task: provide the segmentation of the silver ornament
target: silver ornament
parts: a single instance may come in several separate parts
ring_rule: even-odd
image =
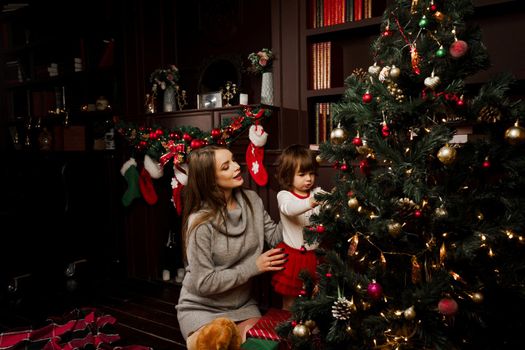
[[[435,89],[440,83],[440,78],[432,73],[433,74],[429,77],[425,78],[424,83],[425,86],[431,89]]]
[[[377,76],[381,70],[381,67],[376,64],[378,63],[374,62],[374,64],[368,68],[368,73],[373,76]]]
[[[306,326],[302,324],[298,324],[294,327],[293,332],[293,333],[295,336],[303,338],[304,337],[308,337],[310,334],[310,329]]]

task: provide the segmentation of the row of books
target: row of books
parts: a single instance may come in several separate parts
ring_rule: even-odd
[[[315,104],[315,143],[319,144],[330,140],[330,134],[332,130],[333,125],[332,124],[331,111],[333,102],[320,102]]]
[[[310,0],[309,7],[310,12],[309,25],[310,28],[318,28],[328,26],[370,18],[378,16],[384,11],[386,2],[385,0]]]
[[[344,79],[342,69],[342,48],[338,45],[331,42],[320,42],[311,44],[310,53],[311,58],[310,63],[311,65],[310,88],[314,90],[327,89],[329,88],[342,86]]]

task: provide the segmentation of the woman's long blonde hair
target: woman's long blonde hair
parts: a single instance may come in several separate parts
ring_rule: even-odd
[[[186,251],[189,235],[197,226],[207,221],[214,221],[221,226],[225,221],[227,204],[223,192],[216,182],[216,163],[215,154],[217,150],[228,148],[216,145],[209,145],[192,151],[189,156],[188,163],[188,181],[183,191],[183,196],[182,237],[184,255],[186,258]],[[188,219],[191,214],[200,211],[200,215],[188,226]],[[242,195],[251,210],[252,210],[251,204],[242,190],[241,191]],[[236,189],[232,192],[235,193]]]

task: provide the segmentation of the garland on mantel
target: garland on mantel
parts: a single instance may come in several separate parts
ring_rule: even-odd
[[[123,205],[128,206],[137,198],[141,197],[150,205],[154,205],[158,199],[152,180],[162,177],[167,164],[172,163],[173,175],[171,182],[172,194],[172,202],[180,216],[182,209],[181,192],[187,182],[188,176],[188,167],[187,162],[189,153],[194,149],[213,144],[228,146],[234,142],[245,130],[250,129],[249,138],[251,142],[248,146],[246,153],[246,159],[250,174],[256,183],[263,187],[267,181],[267,173],[263,164],[263,148],[268,135],[260,124],[263,120],[271,115],[272,111],[258,106],[253,108],[246,106],[237,112],[237,115],[225,120],[220,128],[214,128],[209,133],[192,126],[182,126],[178,128],[167,129],[160,126],[146,127],[123,122],[117,123],[117,131],[125,137],[132,149],[131,157],[123,164],[120,171],[126,180],[128,186],[122,198]],[[143,155],[144,161],[139,172],[136,153]]]
[[[117,126],[117,130],[127,141],[134,151],[140,154],[146,154],[159,161],[162,166],[169,162],[174,160],[177,164],[185,163],[188,155],[192,149],[196,149],[211,144],[230,146],[238,137],[252,125],[257,125],[272,114],[272,110],[263,108],[259,106],[251,107],[245,106],[237,112],[237,115],[225,120],[220,128],[215,128],[208,132],[203,131],[196,127],[190,126],[183,126],[176,128],[166,128],[156,125],[151,127],[143,126],[138,126],[132,123],[120,122]]]

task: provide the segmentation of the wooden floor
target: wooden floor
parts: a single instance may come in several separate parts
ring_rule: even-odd
[[[175,307],[179,294],[179,287],[173,283],[155,281],[129,280],[98,282],[88,287],[76,288],[74,292],[69,292],[65,289],[63,293],[47,293],[43,284],[29,294],[0,299],[0,332],[31,327],[35,329],[46,324],[46,319],[52,316],[61,316],[77,308],[94,307],[117,319],[117,331],[121,338],[119,342],[111,345],[141,345],[150,347],[156,350],[173,350],[186,349],[184,340],[179,330]]]

